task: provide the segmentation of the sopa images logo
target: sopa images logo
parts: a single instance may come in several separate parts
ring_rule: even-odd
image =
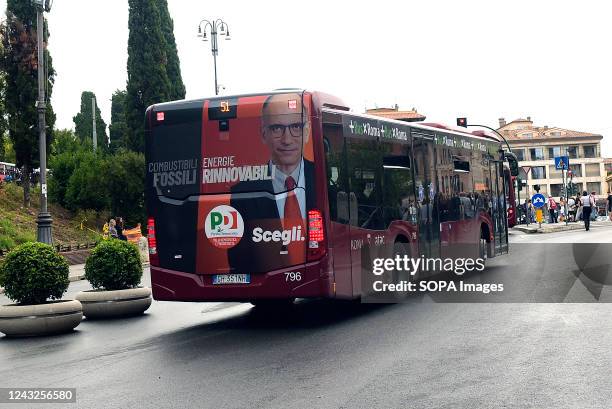
[[[243,236],[244,228],[244,223],[242,217],[238,211],[232,207],[227,205],[221,205],[212,209],[208,214],[205,221],[205,232],[206,236],[215,247],[223,249],[228,249],[237,245]]]

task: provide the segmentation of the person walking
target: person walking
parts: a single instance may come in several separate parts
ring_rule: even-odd
[[[607,200],[607,208],[610,221],[612,221],[612,191],[610,191]]]
[[[594,201],[592,196],[587,193],[587,191],[583,191],[583,194],[581,198],[582,212],[583,218],[585,225],[586,231],[589,231],[590,227],[590,218],[592,210],[595,205]]]
[[[116,222],[115,219],[111,218],[109,222],[108,231],[109,237],[117,239],[118,238],[118,234],[116,226]]]
[[[563,223],[566,219],[566,202],[564,197],[560,197],[559,210],[559,222]]]
[[[531,199],[526,199],[526,207],[527,217],[528,223],[535,223],[535,212]]]
[[[116,226],[117,234],[119,240],[127,241],[127,237],[123,234],[124,226],[124,222],[122,218],[123,217],[117,217],[117,222]]]
[[[577,209],[576,202],[575,198],[574,198],[570,196],[568,199],[567,203],[568,207],[568,213],[567,217],[568,217],[569,222],[576,221],[576,215]]]
[[[595,191],[592,191],[590,195],[592,199],[593,203],[593,205],[591,215],[591,221],[596,221],[598,216],[599,216],[598,212],[597,201],[597,196]]]
[[[556,223],[558,222],[556,213],[557,205],[555,201],[550,194],[549,196],[548,194],[548,201],[549,221],[551,223]]]

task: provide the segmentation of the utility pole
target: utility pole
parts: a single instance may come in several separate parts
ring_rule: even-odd
[[[96,96],[92,97],[92,119],[93,139],[93,148],[94,152],[96,151],[97,147],[97,140],[96,119],[96,102],[95,97]]]
[[[36,105],[38,116],[39,142],[40,162],[40,182],[41,186],[40,207],[39,213],[37,219],[37,241],[48,244],[52,244],[52,218],[47,208],[46,157],[46,123],[45,119],[46,109],[45,84],[47,80],[45,76],[43,40],[44,28],[44,22],[43,11],[50,11],[50,1],[34,0],[33,2],[36,7],[37,13],[37,43],[38,97]]]

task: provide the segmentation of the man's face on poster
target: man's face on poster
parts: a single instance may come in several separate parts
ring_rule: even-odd
[[[270,97],[264,106],[262,114],[262,133],[263,141],[270,151],[272,162],[282,171],[287,174],[291,173],[300,163],[304,144],[308,141],[309,131],[308,110],[303,110],[301,96],[297,94],[283,94]]]

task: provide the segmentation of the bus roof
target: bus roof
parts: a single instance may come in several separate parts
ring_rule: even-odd
[[[473,132],[469,132],[465,131],[461,128],[457,128],[435,123],[428,123],[408,122],[392,119],[379,117],[374,115],[350,112],[333,109],[326,109],[326,111],[341,114],[348,114],[352,116],[360,117],[366,119],[373,120],[400,125],[431,132],[438,132],[442,131],[446,133],[452,134],[463,137],[467,137],[476,139],[485,140],[489,142],[502,143],[502,142],[498,137],[491,133],[486,133],[480,129]]]
[[[339,114],[348,114],[354,116],[362,117],[366,119],[374,120],[401,125],[432,132],[439,132],[442,130],[447,133],[479,139],[502,143],[498,136],[490,132],[482,130],[477,130],[470,132],[462,128],[450,126],[438,123],[426,123],[406,122],[377,116],[368,114],[357,113],[350,111],[348,107],[341,99],[330,94],[317,91],[308,90],[301,88],[280,88],[270,91],[206,97],[197,99],[172,101],[155,104],[147,108],[147,111],[153,109],[174,110],[196,108],[200,108],[205,100],[223,98],[236,98],[277,94],[307,92],[312,94],[314,102],[329,111],[333,111]]]

